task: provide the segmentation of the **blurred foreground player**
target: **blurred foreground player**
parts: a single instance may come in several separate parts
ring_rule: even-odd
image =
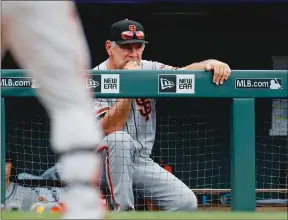
[[[67,184],[68,190],[65,206],[67,211],[62,218],[66,219],[101,219],[103,214],[99,204],[100,199],[97,181],[99,177],[100,167],[100,159],[96,153],[96,148],[102,137],[102,131],[98,128],[92,113],[92,96],[86,90],[84,82],[85,70],[90,69],[89,62],[88,49],[80,21],[77,16],[76,9],[72,2],[64,1],[3,1],[1,20],[2,27],[2,36],[1,53],[10,50],[15,59],[22,67],[26,69],[29,76],[35,78],[39,85],[38,93],[41,101],[46,108],[51,120],[51,143],[56,153],[60,156],[59,161],[62,166],[62,177]]]

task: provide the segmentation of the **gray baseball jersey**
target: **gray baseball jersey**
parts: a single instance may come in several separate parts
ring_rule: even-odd
[[[33,203],[38,202],[38,198],[39,198],[35,192],[30,188],[21,186],[12,182],[11,181],[6,191],[6,201],[5,206],[7,207],[11,206],[15,207],[16,206],[23,211],[28,211],[31,207]]]
[[[153,99],[149,99],[139,98],[133,100],[129,117],[122,130],[132,135],[130,136],[139,143],[139,154],[145,157],[150,156],[153,146],[155,138],[156,128],[156,116],[155,105],[156,101]],[[111,99],[95,98],[94,101],[94,112],[98,118],[102,116],[116,103],[117,99]],[[142,60],[141,70],[158,70],[162,69],[171,70],[176,68],[171,66],[165,65],[159,62]],[[107,70],[107,60],[98,66],[93,69],[95,70]]]
[[[110,191],[111,197],[115,210],[121,210],[134,209],[134,193],[133,189],[136,189],[137,196],[149,198],[163,210],[175,211],[178,210],[187,211],[194,210],[197,206],[197,200],[193,192],[180,180],[153,161],[150,157],[155,139],[156,127],[156,121],[155,100],[151,99],[135,98],[132,103],[128,119],[123,127],[122,131],[117,131],[106,136],[103,141],[103,145],[102,149],[106,151],[105,164],[105,169],[106,179]],[[106,112],[116,103],[117,99],[110,99],[96,98],[94,101],[94,108],[95,116],[99,118],[103,117]],[[143,60],[142,62],[141,69],[146,70],[171,70],[176,68],[156,62]],[[107,70],[107,60],[95,68],[93,70]],[[140,72],[134,74],[142,74]]]

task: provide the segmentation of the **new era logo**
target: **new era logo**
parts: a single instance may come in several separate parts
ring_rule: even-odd
[[[101,77],[101,93],[119,93],[120,91],[120,78],[119,74],[102,74]]]
[[[93,92],[100,93],[119,93],[120,91],[120,75],[118,74],[95,74],[91,75],[91,78],[86,78],[86,88],[89,89],[93,89]]]
[[[172,81],[166,80],[168,79],[161,78],[160,81],[161,85],[161,89],[165,90],[165,89],[174,87],[175,85],[176,84]]]
[[[193,74],[178,74],[177,77],[177,88],[176,92],[179,93],[185,93],[194,94],[195,92],[195,75]]]
[[[160,75],[162,74],[158,75],[159,80],[158,85],[158,92],[161,93],[180,93],[184,94],[185,93],[194,94],[195,92],[195,75],[193,74],[187,74],[167,75]]]
[[[92,79],[86,78],[86,88],[90,89],[91,88],[96,88],[101,85],[100,84],[100,83],[96,81],[95,81]]]
[[[158,89],[159,93],[175,93],[176,91],[176,75],[158,75],[159,78],[158,83]]]
[[[86,78],[86,88],[89,89],[93,89],[94,92],[101,92],[101,75],[92,75],[91,78]]]

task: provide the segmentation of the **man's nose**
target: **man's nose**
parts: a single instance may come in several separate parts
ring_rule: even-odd
[[[135,48],[131,48],[130,52],[130,56],[133,57],[137,57],[137,50]]]

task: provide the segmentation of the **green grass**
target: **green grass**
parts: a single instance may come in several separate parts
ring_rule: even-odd
[[[287,212],[222,212],[200,211],[187,213],[183,212],[139,212],[119,213],[115,213],[109,212],[106,219],[160,219],[219,219],[277,219],[287,219]],[[59,215],[55,214],[49,214],[41,215],[29,212],[2,212],[2,219],[59,219]]]

